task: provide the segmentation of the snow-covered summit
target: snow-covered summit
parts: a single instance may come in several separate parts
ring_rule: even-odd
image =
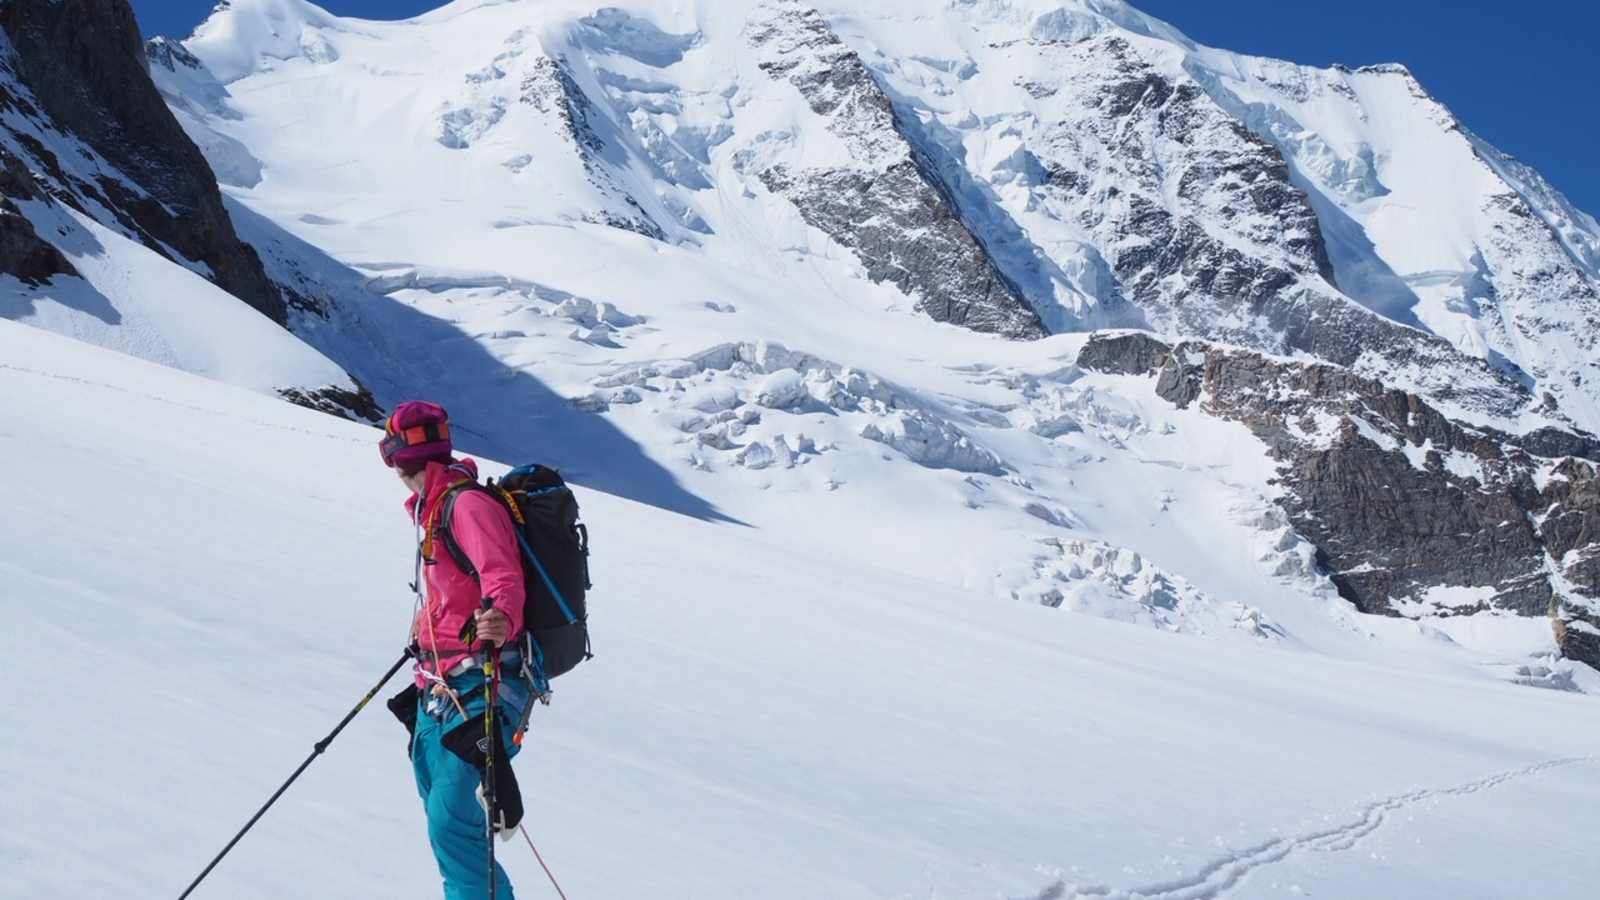
[[[203,59],[219,80],[226,84],[278,62],[296,58],[319,64],[338,59],[338,52],[329,35],[353,28],[354,23],[340,18],[305,0],[223,0],[183,43],[190,51]]]

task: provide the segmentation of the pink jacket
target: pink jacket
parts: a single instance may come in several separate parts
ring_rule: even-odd
[[[494,498],[480,491],[466,491],[458,494],[449,528],[457,544],[480,573],[477,582],[456,564],[437,533],[444,494],[457,483],[476,480],[477,468],[473,460],[467,459],[427,463],[422,504],[419,516],[419,496],[414,494],[405,503],[413,522],[423,524],[423,570],[425,603],[414,623],[414,633],[423,651],[419,665],[434,673],[447,673],[472,650],[460,638],[460,633],[487,596],[509,618],[514,635],[523,629],[524,580],[520,549],[509,512]],[[426,681],[419,671],[416,683],[426,688]]]

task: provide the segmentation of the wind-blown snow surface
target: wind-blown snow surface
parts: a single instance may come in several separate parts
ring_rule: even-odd
[[[66,256],[81,277],[57,277],[41,288],[27,289],[7,276],[0,285],[0,317],[53,331],[169,366],[273,395],[283,387],[354,389],[346,372],[290,333],[191,270],[170,261],[80,213],[30,202],[25,208],[35,220],[71,235]]]
[[[580,496],[595,537],[594,661],[563,680],[519,761],[534,836],[571,897],[909,897],[1498,897],[1587,898],[1593,893],[1592,836],[1600,827],[1600,707],[1586,697],[1267,648],[1245,655],[1228,642],[1170,635],[987,597],[793,545],[768,531],[694,520],[586,489]],[[398,484],[375,458],[375,431],[16,324],[0,322],[5,461],[20,477],[0,511],[0,575],[6,583],[0,653],[30,684],[6,705],[12,740],[0,760],[8,797],[0,847],[8,888],[19,896],[172,897],[393,659],[407,627],[409,539]],[[216,872],[197,897],[433,897],[438,889],[399,727],[379,706],[365,711]],[[524,898],[548,891],[527,849],[512,843],[501,851]]]

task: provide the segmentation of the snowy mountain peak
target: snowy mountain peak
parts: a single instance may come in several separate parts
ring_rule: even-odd
[[[227,0],[218,5],[184,42],[189,51],[203,60],[225,85],[267,66],[292,59],[301,59],[315,63],[329,63],[339,58],[332,35],[349,28],[349,20],[344,20],[305,0]]]
[[[1110,27],[1188,47],[1196,46],[1182,32],[1165,22],[1143,13],[1122,0],[1074,0],[1068,3],[1037,3],[1032,5],[1038,10],[1029,27],[1029,36],[1035,40],[1073,43],[1095,35]]]

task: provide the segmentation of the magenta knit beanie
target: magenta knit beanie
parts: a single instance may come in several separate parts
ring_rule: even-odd
[[[386,435],[379,445],[385,464],[410,475],[421,471],[429,461],[449,461],[452,453],[448,416],[443,407],[426,401],[408,401],[396,407],[386,422]]]

